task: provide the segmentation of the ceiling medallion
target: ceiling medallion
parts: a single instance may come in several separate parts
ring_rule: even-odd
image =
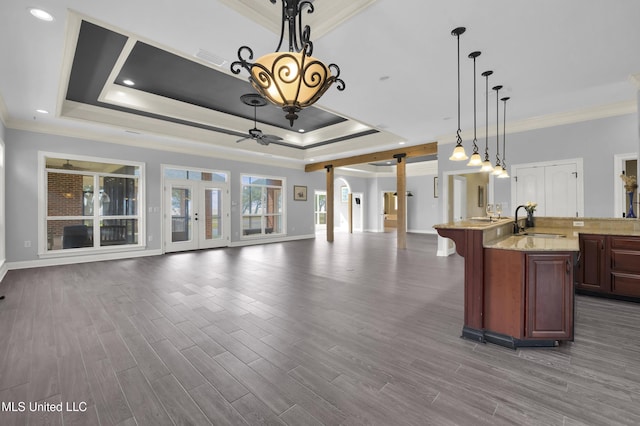
[[[248,62],[254,58],[252,48],[245,46],[240,47],[238,51],[238,61],[234,61],[231,65],[231,71],[238,75],[243,67],[250,75],[249,80],[253,86],[262,96],[283,109],[292,127],[294,122],[298,117],[297,112],[315,103],[335,81],[338,90],[342,91],[346,88],[344,81],[339,78],[340,70],[338,66],[332,63],[327,66],[319,60],[313,57],[313,44],[310,40],[310,28],[307,24],[302,30],[302,11],[306,9],[306,13],[313,13],[314,7],[310,1],[282,0],[282,23],[279,43],[274,53],[267,54],[257,59],[255,63]],[[287,27],[289,46],[288,52],[279,52],[284,39],[285,27]],[[270,0],[273,5],[278,0]]]

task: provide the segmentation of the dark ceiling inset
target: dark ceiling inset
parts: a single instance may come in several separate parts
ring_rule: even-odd
[[[124,85],[123,81],[127,78],[136,82],[136,89],[179,101],[253,120],[253,110],[241,102],[240,96],[255,91],[247,80],[240,79],[155,47],[138,41],[127,59],[116,80],[117,84]],[[301,114],[293,130],[301,128],[308,132],[343,122],[347,119],[310,106]],[[269,103],[270,108],[261,108],[258,120],[263,123],[288,130],[292,129],[289,122],[283,118],[281,109]]]
[[[137,41],[124,63],[114,83],[125,86],[124,79],[134,80],[136,90],[215,111],[247,119],[248,126],[253,119],[253,108],[241,102],[240,98],[243,94],[255,92],[249,82],[148,44]],[[68,100],[139,115],[227,134],[243,136],[242,129],[235,131],[216,127],[214,122],[209,125],[101,102],[98,99],[129,38],[124,35],[83,20],[80,29],[66,96]],[[279,107],[270,104],[258,110],[257,122],[291,131],[304,130],[310,132],[348,121],[342,117],[314,107],[303,109],[292,130]],[[355,134],[319,142],[307,147],[282,142],[278,145],[301,149],[330,144],[378,132],[373,129]]]

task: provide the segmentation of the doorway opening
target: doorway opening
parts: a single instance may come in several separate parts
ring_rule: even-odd
[[[638,153],[629,153],[627,154],[614,155],[614,206],[613,217],[626,217],[629,209],[629,201],[628,196],[624,187],[624,183],[619,176],[624,172],[628,176],[634,176],[638,178]],[[639,197],[636,196],[633,201],[633,209],[637,217],[640,204]]]

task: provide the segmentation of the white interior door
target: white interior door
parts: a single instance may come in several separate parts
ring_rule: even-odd
[[[536,211],[536,215],[545,216],[545,167],[527,167],[517,168],[516,175],[516,191],[515,206],[523,205],[529,202],[534,202],[538,204]]]
[[[363,197],[363,193],[353,193],[352,198],[352,208],[353,232],[364,232],[363,217],[363,208],[364,204]]]
[[[465,177],[455,175],[457,176],[453,176],[453,221],[459,221],[465,219],[467,216],[467,182]]]
[[[229,196],[227,186],[215,182],[179,180],[167,180],[166,184],[165,205],[165,240],[166,244],[165,252],[173,252],[227,246],[229,242]]]
[[[571,161],[561,164],[547,164],[519,166],[512,166],[512,173],[515,178],[512,195],[514,202],[513,209],[528,202],[534,202],[538,204],[535,215],[540,216],[565,217],[575,217],[580,216],[583,209],[583,196],[581,192],[582,185],[578,178],[581,174],[580,163]]]
[[[575,164],[567,164],[565,165],[560,165],[545,167],[545,215],[555,217],[578,217],[577,194],[577,172]]]

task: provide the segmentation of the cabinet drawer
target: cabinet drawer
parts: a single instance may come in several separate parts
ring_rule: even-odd
[[[640,275],[627,274],[621,273],[611,273],[611,287],[612,293],[622,295],[636,297],[640,297]]]
[[[611,249],[617,249],[635,251],[640,251],[640,238],[638,237],[611,236],[610,239]]]
[[[612,271],[621,271],[635,273],[640,273],[640,251],[614,250],[613,248],[611,251],[611,267]]]

